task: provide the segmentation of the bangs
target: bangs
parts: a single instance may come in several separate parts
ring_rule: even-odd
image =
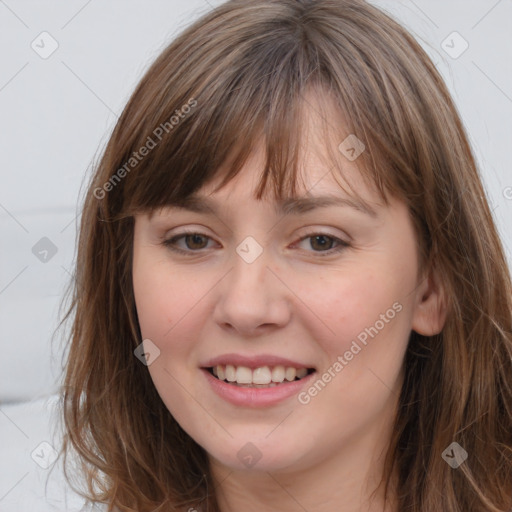
[[[313,135],[322,143],[326,167],[347,194],[363,201],[343,172],[350,159],[337,147],[351,136],[364,146],[364,150],[355,162],[367,186],[377,191],[384,204],[388,204],[387,192],[396,189],[388,159],[373,142],[379,139],[374,120],[368,118],[369,101],[380,101],[365,93],[360,70],[354,69],[353,52],[359,50],[349,43],[336,66],[344,71],[344,78],[329,69],[328,58],[336,49],[321,47],[330,44],[323,39],[317,48],[293,25],[284,20],[274,23],[267,19],[267,38],[251,38],[243,34],[224,43],[222,49],[215,45],[214,27],[206,34],[187,35],[188,45],[185,56],[181,37],[172,44],[153,65],[139,85],[122,115],[111,139],[124,141],[124,147],[109,153],[120,155],[116,162],[110,162],[104,181],[116,179],[116,167],[123,176],[110,188],[108,213],[114,217],[125,217],[179,203],[215,179],[220,179],[219,190],[237,175],[253,151],[262,144],[265,151],[265,162],[255,195],[259,199],[266,194],[278,200],[298,197],[305,184],[299,170],[301,157],[310,147],[304,143],[306,110],[314,111],[321,121],[321,132]],[[311,95],[320,100],[312,106]]]

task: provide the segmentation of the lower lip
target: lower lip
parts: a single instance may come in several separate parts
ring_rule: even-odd
[[[283,383],[273,387],[265,388],[259,388],[241,387],[227,383],[216,378],[207,369],[200,369],[213,389],[220,397],[233,404],[238,406],[255,407],[266,407],[274,405],[286,399],[298,394],[303,387],[309,383],[316,373],[316,371],[299,380]]]

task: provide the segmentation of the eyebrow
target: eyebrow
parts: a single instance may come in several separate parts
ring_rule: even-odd
[[[301,215],[316,209],[334,206],[339,207],[348,207],[365,214],[373,218],[378,218],[378,213],[369,204],[356,198],[350,198],[331,195],[325,195],[323,196],[309,196],[297,198],[291,198],[277,201],[274,206],[275,213],[281,215]],[[167,207],[182,209],[198,213],[218,213],[218,207],[216,202],[207,197],[192,195],[184,199],[170,203]]]

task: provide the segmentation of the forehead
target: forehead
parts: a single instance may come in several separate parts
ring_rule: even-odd
[[[273,204],[273,210],[276,215],[297,215],[304,214],[313,210],[330,207],[346,207],[374,218],[378,216],[375,206],[365,201],[355,198],[344,196],[339,194],[313,195],[307,192],[307,195],[300,197],[275,200]],[[202,213],[206,214],[211,213],[218,214],[219,210],[227,203],[215,200],[210,196],[205,196],[198,194],[193,194],[187,198],[171,205],[176,208],[186,210],[197,213]]]
[[[365,151],[353,158],[348,158],[354,154],[347,151],[346,139],[353,140],[355,135],[350,133],[343,116],[331,95],[312,90],[301,102],[300,125],[295,125],[294,137],[281,139],[278,131],[275,137],[266,136],[263,132],[255,133],[255,137],[243,145],[241,140],[233,142],[224,159],[207,170],[203,179],[183,195],[180,186],[176,187],[176,180],[172,185],[172,191],[166,185],[153,193],[160,198],[155,206],[143,209],[150,212],[156,208],[181,204],[192,210],[202,212],[215,209],[217,201],[220,209],[224,209],[236,201],[249,201],[262,198],[270,204],[276,211],[294,213],[334,203],[333,199],[342,200],[354,207],[369,214],[374,214],[372,206],[388,205],[387,194],[382,192],[379,180],[365,169]],[[245,147],[243,165],[234,169],[240,150]],[[183,173],[179,181],[187,181]],[[166,198],[165,190],[170,190]]]
[[[341,207],[348,208],[373,218],[378,217],[379,200],[363,181],[356,165],[349,161],[341,170],[325,163],[314,149],[305,154],[300,170],[300,179],[297,185],[297,193],[293,196],[276,198],[275,195],[265,198],[268,202],[272,213],[279,215],[301,215],[316,209],[332,207]],[[261,146],[248,158],[240,173],[219,189],[220,176],[213,182],[185,198],[173,201],[168,206],[193,212],[207,214],[212,213],[216,215],[230,204],[241,204],[251,200],[255,195],[255,191],[261,177],[261,170],[264,164],[264,154]]]
[[[295,179],[297,195],[301,196],[309,194],[321,195],[338,191],[349,196],[358,196],[377,203],[382,199],[364,166],[366,147],[351,130],[335,97],[322,87],[308,89],[301,97],[300,106],[300,140],[294,140],[298,147],[297,172]],[[243,188],[248,195],[257,188],[262,176],[261,171],[265,168],[266,140],[262,138],[254,142],[253,150],[243,167],[241,172],[228,184],[234,188],[238,180],[243,182]],[[200,191],[204,194],[213,194],[218,184],[214,183],[209,186],[203,186]],[[216,174],[222,176],[228,169],[230,162],[229,158]],[[288,172],[284,165],[284,173]],[[291,152],[294,148],[288,148]]]
[[[362,161],[350,160],[346,157],[344,145],[337,143],[336,137],[332,135],[322,138],[319,132],[315,132],[309,137],[307,131],[299,154],[297,172],[295,179],[295,194],[277,198],[271,187],[267,187],[265,191],[268,200],[277,203],[290,203],[294,200],[304,199],[306,205],[307,199],[321,196],[334,196],[352,200],[356,203],[381,203],[380,195],[374,185],[360,167]],[[227,200],[234,195],[249,198],[254,195],[261,181],[266,156],[264,143],[260,141],[254,148],[239,173],[221,187],[222,179],[228,169],[228,163],[224,164],[216,174],[216,178],[209,183],[204,185],[197,191],[197,195],[204,197],[216,197]],[[337,147],[341,145],[341,150]]]

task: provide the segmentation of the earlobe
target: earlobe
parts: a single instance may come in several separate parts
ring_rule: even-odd
[[[447,315],[447,309],[446,291],[440,280],[437,272],[433,270],[424,280],[418,288],[417,293],[417,297],[412,324],[412,329],[419,334],[426,336],[431,336],[440,333],[444,326]]]

